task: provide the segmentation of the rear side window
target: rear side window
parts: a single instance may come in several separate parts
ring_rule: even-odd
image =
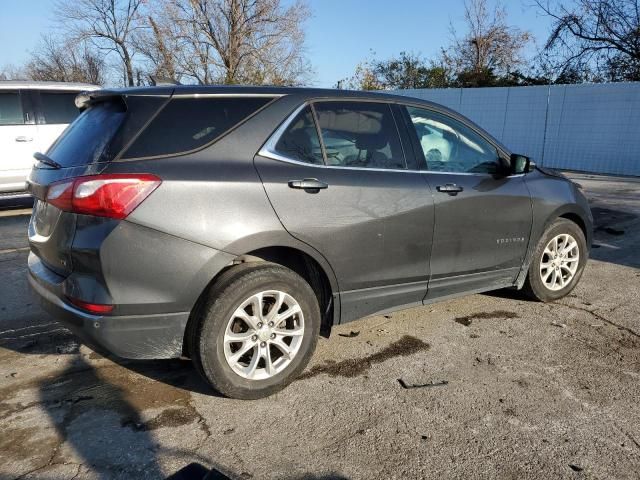
[[[384,103],[360,102],[344,102],[319,102],[314,105],[325,148],[327,165],[348,167],[394,169],[405,169],[406,165],[398,133],[390,106]]]
[[[70,125],[50,148],[47,153],[50,157],[64,167],[83,165],[109,160],[114,153],[109,151],[109,145],[125,117],[125,107],[120,103],[104,102],[91,106],[86,110]]]
[[[79,114],[79,110],[75,105],[75,101],[76,93],[68,93],[40,92],[40,108],[46,124],[67,124],[72,123]]]
[[[0,125],[19,125],[24,124],[24,117],[20,97],[17,91],[12,92],[0,91]]]
[[[278,141],[275,147],[275,152],[287,158],[305,163],[318,164],[323,164],[323,158],[320,143],[311,108],[308,106],[301,111],[289,125]]]
[[[198,149],[210,143],[272,100],[267,97],[219,97],[215,98],[174,98],[159,113],[125,153],[122,158],[134,158],[160,156],[184,153]]]

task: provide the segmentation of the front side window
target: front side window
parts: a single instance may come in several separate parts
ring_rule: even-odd
[[[42,92],[40,94],[41,109],[46,124],[71,124],[80,113],[75,104],[75,98],[78,93],[64,93]]]
[[[391,169],[405,169],[406,165],[399,137],[390,106],[384,103],[357,102],[351,101],[318,102],[314,106],[325,149],[327,165],[332,166]]]
[[[24,117],[20,97],[17,91],[10,92],[0,91],[0,125],[20,125],[24,124]]]
[[[323,164],[323,158],[320,143],[311,108],[307,106],[296,116],[279,139],[275,147],[275,152],[287,158],[305,163],[316,164]]]
[[[406,107],[423,152],[428,170],[455,173],[485,173],[492,174],[498,172],[499,167],[497,150],[481,136],[460,122],[448,116],[424,109],[413,107]]]

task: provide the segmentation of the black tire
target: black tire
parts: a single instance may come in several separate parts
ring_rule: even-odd
[[[215,390],[228,397],[239,399],[258,399],[271,395],[287,386],[304,370],[315,350],[319,333],[321,318],[317,298],[309,284],[298,274],[280,265],[264,262],[258,262],[239,265],[231,268],[220,276],[211,288],[205,301],[193,320],[197,322],[189,331],[189,348],[192,360],[202,376]],[[233,370],[225,358],[224,349],[224,335],[227,324],[236,309],[245,300],[255,294],[267,290],[279,290],[292,296],[301,308],[304,319],[303,337],[298,351],[289,365],[271,377],[263,380],[256,380],[244,378]]]
[[[584,234],[580,227],[575,223],[567,219],[561,218],[557,218],[543,234],[536,248],[530,265],[525,283],[523,287],[523,292],[533,299],[544,302],[551,302],[559,299],[567,295],[575,288],[581,277],[588,258],[588,251]],[[573,277],[562,289],[554,290],[547,288],[543,282],[540,275],[540,265],[543,259],[544,250],[548,243],[555,237],[561,234],[569,234],[575,239],[578,245],[579,257],[577,269]]]

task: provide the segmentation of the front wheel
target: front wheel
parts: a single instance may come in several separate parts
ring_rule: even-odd
[[[572,291],[580,279],[587,261],[588,252],[584,234],[578,225],[571,221],[560,217],[544,233],[535,251],[523,289],[529,296],[540,301],[549,302],[562,298]]]
[[[320,314],[316,296],[307,282],[294,272],[281,266],[269,263],[256,263],[237,266],[224,273],[215,283],[210,292],[209,298],[196,321],[199,325],[193,329],[190,344],[193,360],[201,374],[216,390],[229,397],[243,399],[257,399],[273,394],[286,386],[305,368],[315,349],[320,325]]]

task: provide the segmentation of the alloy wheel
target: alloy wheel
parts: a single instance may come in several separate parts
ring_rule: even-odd
[[[270,290],[257,293],[243,301],[230,318],[225,329],[224,340],[224,355],[228,364],[234,372],[244,378],[252,380],[264,380],[272,377],[282,371],[293,361],[301,346],[304,333],[304,316],[298,302],[289,294],[276,290]]]
[[[555,291],[565,288],[571,281],[574,277],[578,268],[580,255],[578,243],[572,235],[566,233],[557,235],[549,241],[544,250],[540,264],[540,278],[547,289]]]

